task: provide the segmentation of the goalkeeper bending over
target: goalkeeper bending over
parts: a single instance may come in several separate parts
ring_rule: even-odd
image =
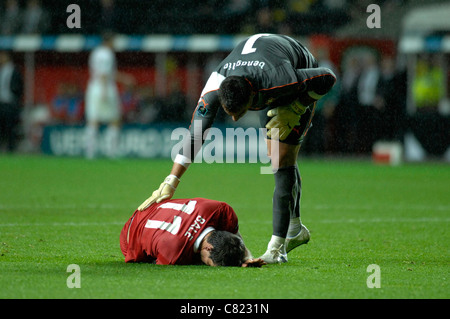
[[[138,209],[142,210],[152,204],[172,197],[184,173],[192,162],[204,141],[204,132],[212,126],[219,107],[223,107],[225,111],[236,122],[248,111],[261,111],[261,125],[267,127],[267,141],[268,151],[274,173],[275,187],[273,198],[273,232],[266,251],[260,258],[269,263],[278,263],[287,262],[287,253],[298,246],[308,242],[311,237],[308,230],[300,221],[301,178],[297,164],[297,158],[301,143],[309,128],[314,114],[315,102],[328,92],[334,85],[336,78],[332,71],[326,68],[319,68],[313,55],[299,42],[288,36],[271,34],[256,34],[242,41],[218,66],[207,81],[193,115],[193,121],[201,121],[201,132],[190,125],[191,139],[185,139],[181,153],[176,156],[171,172],[161,185]],[[271,139],[280,142],[272,144],[277,146],[277,150],[271,150]]]

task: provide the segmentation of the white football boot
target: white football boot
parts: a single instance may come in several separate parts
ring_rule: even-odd
[[[297,236],[291,237],[287,237],[286,239],[285,246],[286,254],[290,252],[290,251],[303,244],[307,244],[310,239],[310,233],[308,229],[303,225],[302,224],[300,231]]]
[[[285,239],[280,237],[272,236],[272,238],[268,245],[268,247],[266,251],[260,258],[266,262],[268,264],[285,263],[288,261],[287,256],[285,241]]]

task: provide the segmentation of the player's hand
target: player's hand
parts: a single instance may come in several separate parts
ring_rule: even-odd
[[[265,261],[260,258],[255,258],[257,259],[249,258],[251,259],[247,259],[242,265],[242,267],[263,267],[261,266],[268,264]]]
[[[168,175],[158,189],[153,192],[151,197],[150,197],[138,207],[139,212],[144,210],[154,203],[159,203],[164,200],[172,198],[177,187],[180,181],[178,177],[174,175]]]
[[[300,117],[306,111],[306,107],[302,105],[297,101],[288,106],[284,106],[269,110],[266,115],[273,118],[267,123],[266,128],[268,129],[267,134],[269,138],[282,140],[286,139],[294,127],[299,124]]]

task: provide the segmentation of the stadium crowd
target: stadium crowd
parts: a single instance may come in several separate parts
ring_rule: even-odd
[[[264,32],[300,35],[324,34],[333,36],[334,32],[360,15],[372,1],[340,0],[190,0],[183,1],[167,0],[142,1],[138,0],[112,0],[78,1],[82,11],[82,28],[69,30],[66,26],[66,3],[43,0],[1,0],[0,5],[0,35],[33,34],[60,34],[73,32],[87,34],[98,34],[104,29],[123,34],[248,34]],[[313,123],[314,129],[310,130],[303,147],[303,153],[310,154],[337,153],[369,153],[375,140],[402,140],[406,128],[412,121],[421,120],[408,118],[406,110],[406,70],[397,68],[394,56],[380,56],[367,54],[353,57],[340,66],[332,65],[327,56],[317,52],[317,57],[321,64],[334,70],[338,75],[339,81],[331,93],[318,103]],[[121,91],[123,123],[151,123],[165,121],[185,122],[190,120],[193,108],[192,103],[180,88],[181,83],[174,81],[164,97],[158,96],[154,87],[149,84],[142,86],[132,85]],[[84,123],[84,90],[73,83],[59,83],[58,91],[48,105],[53,123]],[[413,87],[413,97],[421,110],[429,109],[431,105],[423,105],[422,101],[440,100],[443,91],[436,90],[440,85],[431,85],[435,91],[426,90],[429,83],[438,83],[443,76],[436,67],[427,73],[428,59],[424,59]],[[387,6],[392,4],[403,5],[414,0],[381,0],[378,4]],[[219,114],[219,121],[225,121],[223,114]]]
[[[82,18],[81,28],[68,29],[66,23],[66,10],[68,3],[64,1],[38,0],[0,0],[0,35],[29,34],[62,34],[69,33],[98,34],[104,29],[123,34],[235,34],[240,33],[251,34],[263,32],[300,35],[319,34],[333,34],[339,28],[359,19],[373,1],[369,0],[186,0],[182,1],[172,0],[154,0],[150,1],[132,0],[83,0],[75,2],[80,6]],[[428,2],[421,0],[377,0],[377,4],[386,9],[404,7],[411,3]]]
[[[172,34],[211,33],[233,34],[241,32],[252,33],[260,32],[285,33],[287,29],[296,34],[303,34],[313,32],[330,32],[347,21],[349,17],[347,6],[359,1],[341,0],[336,1],[324,0],[188,0],[183,1],[169,0],[155,0],[149,1],[127,0],[76,1],[80,5],[83,18],[83,24],[81,30],[72,30],[78,33],[95,34],[106,28],[114,32],[126,34],[137,34],[160,33]],[[5,0],[0,2],[2,9],[0,33],[4,35],[20,33],[38,33],[59,34],[68,32],[65,22],[65,7],[68,3],[43,0]],[[176,21],[176,23],[167,23],[167,21]]]

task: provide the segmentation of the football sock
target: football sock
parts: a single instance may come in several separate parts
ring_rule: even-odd
[[[296,202],[298,197],[299,189],[297,174],[296,175],[297,166],[281,167],[274,173],[275,187],[273,198],[273,235],[279,237],[286,238],[291,218],[297,214],[293,211],[296,207]]]
[[[268,244],[268,250],[270,250],[272,248],[278,249],[279,248],[283,245],[285,244],[285,238],[280,237],[278,236],[272,235],[271,239]],[[285,253],[285,246],[283,249]]]
[[[290,220],[289,229],[288,227],[287,237],[290,238],[294,237],[299,234],[299,233],[301,229],[301,222],[299,217],[298,217]]]
[[[297,186],[296,192],[297,191],[296,197],[296,201],[294,210],[291,213],[291,218],[299,218],[300,216],[300,210],[301,190],[301,178],[299,170],[297,165],[295,166],[295,170]]]
[[[289,237],[295,237],[300,232],[301,228],[300,212],[301,192],[301,178],[298,166],[296,166],[296,170],[295,170],[297,181],[298,189],[296,201],[295,206],[291,213],[289,227],[287,235]]]

